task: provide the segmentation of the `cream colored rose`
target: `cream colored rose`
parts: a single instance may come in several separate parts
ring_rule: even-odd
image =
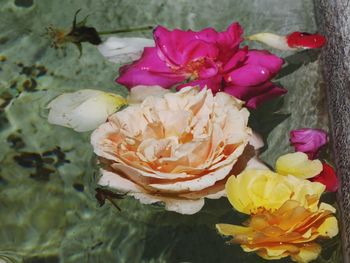
[[[220,92],[213,96],[211,90],[204,89],[200,91],[190,86],[176,93],[167,93],[160,96],[150,96],[146,98],[139,104],[135,104],[110,116],[107,122],[103,124],[93,132],[91,140],[95,153],[100,157],[102,166],[102,176],[98,184],[112,188],[120,192],[125,192],[146,204],[158,202],[163,202],[167,210],[175,211],[184,214],[192,214],[197,212],[204,206],[204,197],[211,198],[221,198],[224,194],[224,186],[229,175],[240,173],[251,157],[248,144],[252,134],[251,130],[247,125],[249,113],[247,109],[242,107],[242,102],[229,95]]]

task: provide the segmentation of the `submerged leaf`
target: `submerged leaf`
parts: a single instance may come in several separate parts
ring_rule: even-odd
[[[309,49],[311,50],[307,50],[300,52],[296,53],[285,58],[283,59],[286,63],[284,67],[280,70],[279,74],[275,77],[276,80],[284,77],[294,72],[303,66],[316,61],[318,58],[320,52],[321,51],[313,49]]]
[[[253,130],[261,135],[264,141],[265,145],[261,152],[265,151],[268,146],[266,142],[269,135],[272,130],[286,119],[292,114],[288,113],[279,112],[282,108],[284,103],[284,97],[280,97],[265,103],[258,108],[254,110],[250,110],[251,114],[249,120],[249,125]]]

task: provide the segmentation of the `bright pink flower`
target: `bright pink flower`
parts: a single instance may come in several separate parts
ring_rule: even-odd
[[[222,90],[246,101],[248,106],[254,108],[259,104],[271,98],[285,94],[285,90],[269,82],[279,71],[283,62],[282,59],[266,51],[250,50],[246,47],[240,48],[242,29],[238,23],[233,23],[223,32],[218,32],[211,28],[196,32],[190,30],[184,31],[177,29],[171,31],[159,25],[154,32],[155,47],[145,48],[142,57],[130,65],[122,67],[120,71],[120,77],[115,81],[130,88],[139,85],[159,85],[166,89],[177,85],[177,89],[187,86],[207,86],[215,93]]]
[[[305,32],[294,32],[286,36],[288,46],[292,48],[302,48],[306,49],[321,48],[326,42],[326,38],[318,33],[312,34]]]
[[[294,130],[290,132],[290,141],[293,146],[294,146],[296,152],[297,151],[306,153],[309,157],[309,159],[314,159],[317,155],[322,146],[323,146],[328,143],[328,137],[326,132],[320,129],[315,129],[303,128],[305,129]]]
[[[332,192],[336,192],[339,186],[338,179],[333,167],[327,164],[328,163],[323,163],[323,169],[321,173],[315,177],[310,179],[313,182],[318,182],[323,184],[326,186],[326,190]]]

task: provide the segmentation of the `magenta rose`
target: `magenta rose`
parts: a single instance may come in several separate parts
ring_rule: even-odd
[[[209,87],[213,92],[223,91],[245,101],[248,107],[255,108],[261,103],[267,100],[285,94],[286,90],[272,83],[271,79],[279,72],[283,63],[282,59],[266,51],[250,50],[246,47],[240,48],[242,40],[243,28],[237,23],[233,23],[223,32],[218,32],[212,28],[207,28],[197,32],[189,30],[185,31],[177,29],[171,31],[161,26],[156,27],[154,34],[155,47],[145,47],[140,59],[120,69],[120,75],[116,81],[130,88],[139,85],[158,85],[164,88],[170,88],[175,86],[179,89],[189,86]]]
[[[328,137],[326,132],[320,129],[316,129],[305,128],[297,130],[292,130],[290,133],[290,141],[293,146],[295,149],[295,151],[303,152],[307,154],[309,158],[310,159],[314,159],[317,155],[322,147],[328,143]]]

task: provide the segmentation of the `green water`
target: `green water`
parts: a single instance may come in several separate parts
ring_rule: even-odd
[[[171,0],[0,0],[0,114],[0,262],[50,263],[59,262],[201,262],[264,262],[258,256],[243,253],[239,247],[227,245],[214,229],[215,223],[225,222],[240,223],[244,219],[233,212],[225,199],[209,201],[201,212],[190,217],[164,211],[159,207],[145,206],[130,198],[119,201],[122,213],[108,203],[100,208],[94,197],[97,176],[96,161],[89,143],[89,133],[77,133],[69,129],[49,125],[46,120],[47,114],[45,107],[50,100],[62,92],[75,91],[84,88],[98,89],[126,94],[126,90],[113,82],[119,66],[108,62],[99,53],[95,47],[87,44],[83,46],[83,56],[79,59],[79,51],[71,44],[63,53],[50,48],[50,42],[44,35],[46,27],[50,25],[69,27],[76,9],[82,8],[81,16],[90,15],[88,22],[99,30],[108,30],[136,26],[161,24],[169,28],[198,29],[210,26],[222,31],[233,21],[238,20],[243,26],[247,34],[265,31],[284,33],[298,30],[311,32],[316,30],[311,0],[244,0],[206,0],[200,1]],[[264,160],[273,164],[276,157],[291,150],[288,141],[288,130],[306,127],[328,128],[325,101],[320,80],[318,62],[303,67],[294,74],[279,80],[288,90],[284,110],[293,114],[271,133],[269,139],[269,148],[263,155]],[[151,36],[151,31],[124,35]]]

